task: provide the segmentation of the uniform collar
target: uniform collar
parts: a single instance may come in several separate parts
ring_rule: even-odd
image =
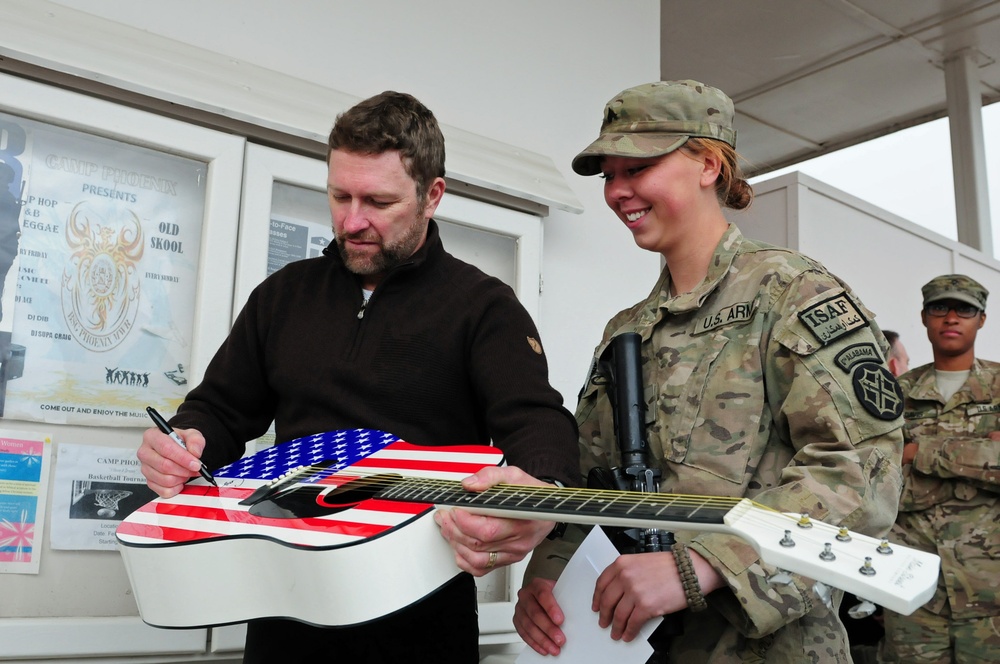
[[[983,365],[978,359],[974,359],[973,365],[965,383],[952,397],[949,403],[961,404],[968,403],[989,403],[993,401],[992,382],[986,373]],[[929,400],[944,404],[943,398],[936,388],[936,372],[932,362],[909,390],[909,397],[916,400]]]
[[[664,309],[672,314],[681,314],[699,309],[727,275],[744,240],[743,235],[736,225],[730,223],[715,249],[705,279],[692,291],[672,297],[669,290],[670,284],[669,266],[665,266],[661,275],[651,294],[651,298],[657,302],[657,307]]]

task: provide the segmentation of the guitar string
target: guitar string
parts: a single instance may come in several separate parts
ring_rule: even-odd
[[[401,488],[410,483],[418,496],[377,496],[382,499],[433,504],[441,504],[441,493],[477,496],[479,500],[463,505],[472,508],[493,509],[500,512],[518,511],[559,516],[559,512],[543,511],[539,508],[509,507],[501,503],[491,504],[489,500],[542,497],[577,511],[584,506],[596,507],[602,503],[627,503],[627,508],[643,507],[660,509],[681,508],[724,509],[728,512],[745,500],[754,508],[787,519],[792,539],[797,542],[822,549],[825,544],[830,544],[836,556],[849,556],[860,565],[867,556],[874,566],[883,557],[872,547],[871,555],[854,553],[857,543],[836,540],[840,527],[808,517],[811,528],[799,528],[802,517],[786,513],[749,499],[689,494],[647,493],[613,490],[578,488],[541,487],[533,485],[500,484],[480,493],[469,492],[462,488],[460,481],[408,476],[383,470],[371,471],[356,467],[337,471],[327,467],[306,466],[296,469],[272,481],[283,483],[290,480],[301,481],[326,474],[338,484],[314,483],[310,486],[338,489],[379,490],[392,487]],[[750,525],[774,528],[773,523],[751,510],[740,519]],[[630,514],[611,514],[608,516],[629,518]],[[691,520],[679,521],[673,523],[698,523]],[[860,534],[847,531],[853,539]]]

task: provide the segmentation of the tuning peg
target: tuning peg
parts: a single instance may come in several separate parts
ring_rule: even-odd
[[[805,529],[814,527],[810,517],[806,513],[802,513],[797,523],[798,526]]]
[[[852,538],[847,528],[842,526],[841,525],[835,538],[839,541],[844,542],[851,542]]]
[[[832,561],[836,559],[836,555],[832,552],[832,545],[829,543],[825,543],[823,551],[819,555],[820,559],[827,561]]]
[[[790,535],[791,531],[785,529],[783,539],[779,540],[779,544],[783,547],[790,548],[795,546],[795,542]]]
[[[767,582],[772,585],[780,584],[781,585],[790,585],[793,581],[791,576],[788,572],[779,569],[776,573],[767,578]]]
[[[880,543],[876,550],[880,554],[885,555],[889,555],[893,553],[893,549],[889,544],[887,539],[883,538]]]
[[[859,597],[859,603],[853,606],[848,609],[848,615],[853,619],[861,619],[869,616],[873,614],[877,608],[875,604],[869,601]]]
[[[813,586],[813,591],[820,600],[829,610],[833,611],[833,594],[830,587],[820,582],[816,582]]]

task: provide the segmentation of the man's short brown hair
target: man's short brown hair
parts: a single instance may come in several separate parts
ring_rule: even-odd
[[[338,149],[360,154],[373,155],[395,150],[399,152],[406,172],[415,181],[418,198],[424,199],[434,178],[445,176],[445,152],[444,137],[432,112],[411,95],[393,91],[386,91],[356,104],[338,116],[328,139],[328,162],[330,151]]]

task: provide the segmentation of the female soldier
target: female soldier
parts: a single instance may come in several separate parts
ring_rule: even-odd
[[[616,315],[607,325],[592,367],[616,335],[638,332],[647,404],[647,434],[652,465],[661,473],[662,492],[748,498],[784,512],[799,513],[873,536],[885,535],[894,521],[900,488],[902,393],[883,361],[889,349],[871,314],[848,287],[817,262],[795,252],[748,239],[723,216],[722,206],[743,210],[752,201],[752,190],[738,171],[732,101],[719,90],[691,80],[652,83],[625,90],[606,105],[600,136],[573,160],[573,170],[582,175],[603,174],[605,201],[644,250],[661,253],[667,264],[648,298]],[[768,583],[774,572],[743,539],[728,534],[679,532],[674,550],[620,556],[598,579],[591,606],[614,639],[632,640],[647,619],[678,612],[683,632],[660,645],[659,662],[850,662],[844,629],[835,609],[816,597],[811,582],[792,574],[790,583]],[[559,628],[563,616],[551,592],[555,580],[581,535],[547,542],[535,552],[515,613],[515,625],[526,642],[541,654],[557,654],[566,637]],[[592,370],[581,396],[577,411],[584,478],[594,467],[621,467],[608,391]]]

